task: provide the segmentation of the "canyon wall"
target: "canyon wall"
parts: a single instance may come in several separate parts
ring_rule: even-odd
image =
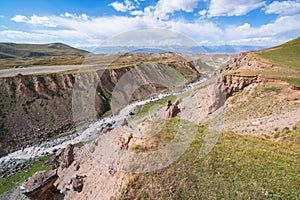
[[[92,73],[85,72],[76,74],[52,74],[24,76],[20,74],[15,77],[0,78],[0,155],[16,149],[42,141],[61,133],[65,132],[73,128],[75,124],[84,119],[77,118],[73,119],[74,109],[74,86],[77,91],[89,91],[91,82],[95,85],[95,95],[93,95],[85,102],[94,102],[95,116],[100,117],[104,113],[110,109],[110,101],[112,94],[117,87],[121,88],[122,84],[127,84],[124,90],[118,90],[116,94],[118,100],[129,102],[153,96],[158,92],[170,89],[168,84],[172,84],[183,85],[190,81],[196,80],[200,76],[191,62],[183,61],[177,63],[151,64],[113,69],[102,70]],[[159,80],[163,79],[166,83],[165,85],[156,83],[155,79]],[[130,88],[132,82],[140,82],[136,88]],[[129,97],[126,90],[132,90]]]

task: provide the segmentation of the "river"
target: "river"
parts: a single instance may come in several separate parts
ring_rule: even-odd
[[[89,125],[84,129],[80,131],[74,131],[74,133],[63,137],[48,141],[45,141],[16,151],[8,154],[5,156],[0,158],[0,169],[11,168],[26,160],[34,159],[33,160],[46,155],[52,154],[65,147],[70,144],[74,144],[91,140],[99,136],[100,130],[104,127],[110,126],[108,127],[114,128],[121,125],[124,121],[124,120],[130,116],[130,112],[134,110],[138,106],[142,106],[150,102],[153,102],[171,95],[177,95],[188,91],[199,85],[204,83],[208,78],[203,78],[198,81],[189,84],[179,92],[161,93],[154,97],[131,103],[125,107],[115,114],[105,117],[94,122]]]

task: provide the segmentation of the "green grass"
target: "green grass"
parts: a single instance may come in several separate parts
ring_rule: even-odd
[[[75,146],[76,147],[80,148],[86,145],[87,144],[91,143],[93,141],[91,140],[87,141],[85,141],[76,143]]]
[[[106,117],[112,114],[112,110],[110,108],[109,110],[105,112],[102,116],[102,117]]]
[[[300,37],[296,39],[288,42],[279,46],[261,51],[254,53],[274,64],[288,68],[295,70],[300,71]]]
[[[86,56],[87,56],[89,52],[71,47],[67,45],[59,43],[45,44],[24,44],[4,43],[0,43],[0,54],[5,55],[11,58],[4,58],[0,59],[0,69],[12,68],[14,66],[23,66],[27,67],[37,65],[62,65],[81,64]]]
[[[52,169],[51,168],[51,166],[48,166],[44,164],[46,160],[47,160],[51,157],[50,156],[46,156],[41,158],[40,159],[40,160],[33,163],[29,170],[27,171],[25,170],[17,172],[17,173],[5,178],[1,180],[0,181],[0,196],[4,193],[15,187],[19,185],[34,174],[35,173],[39,171],[48,170]]]
[[[79,65],[84,61],[84,57],[82,56],[78,56],[66,55],[64,56],[56,56],[52,58],[48,57],[48,56],[33,58],[17,58],[1,59],[0,62],[0,70],[5,69],[13,68],[13,66],[22,66],[27,67],[43,65],[47,66],[60,65]]]
[[[178,118],[175,118],[171,120],[162,121],[161,119],[155,121],[151,123],[151,131],[147,133],[154,136],[147,138],[147,144],[141,144],[133,145],[131,148],[132,151],[137,152],[142,152],[153,151],[158,149],[170,142],[175,136],[178,132],[178,127],[181,126],[185,125],[188,123],[183,121]],[[157,127],[161,127],[161,130],[157,130]],[[154,135],[153,134],[154,131]]]
[[[171,95],[172,96],[165,97],[156,101],[151,102],[147,104],[136,114],[135,118],[138,118],[143,116],[147,114],[148,114],[148,113],[151,109],[152,108],[155,106],[157,106],[162,107],[167,105],[168,100],[171,100],[173,104],[174,102],[177,98],[177,96]]]
[[[70,130],[69,131],[63,132],[57,135],[55,135],[46,139],[48,141],[49,140],[53,140],[63,137],[67,136],[71,134],[75,131],[77,130],[74,128]]]
[[[248,120],[268,116],[274,114],[279,114],[282,110],[287,109],[293,109],[297,108],[297,105],[294,105],[286,101],[278,96],[282,89],[278,87],[272,86],[265,83],[259,83],[256,87],[251,90],[245,90],[240,93],[235,95],[236,96],[231,97],[230,102],[232,105],[226,108],[226,114],[222,120],[226,121],[230,123],[234,123],[241,120]],[[245,99],[250,99],[246,101]]]
[[[284,78],[284,80],[288,82],[297,87],[300,87],[300,77],[298,78]]]
[[[217,143],[212,150],[207,156],[201,156],[200,151],[208,131],[199,127],[199,133],[187,152],[176,162],[165,168],[157,171],[141,174],[135,174],[130,181],[130,184],[123,191],[118,198],[121,199],[268,199],[300,199],[299,185],[300,179],[300,130],[294,130],[282,140],[277,143],[252,136],[243,136],[230,132],[222,133],[219,138]]]
[[[281,92],[281,88],[275,87],[264,87],[263,90],[263,92],[274,92],[275,94],[279,94]]]

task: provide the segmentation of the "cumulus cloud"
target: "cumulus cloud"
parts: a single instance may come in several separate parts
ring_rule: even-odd
[[[266,14],[271,14],[288,15],[292,15],[300,12],[300,1],[298,0],[294,1],[284,1],[278,2],[280,1],[275,1],[268,5],[264,8]]]
[[[238,25],[229,25],[225,27],[221,27],[216,23],[208,19],[204,20],[189,21],[172,19],[166,20],[160,20],[153,14],[154,8],[145,7],[144,11],[132,11],[133,16],[112,16],[98,17],[88,16],[84,14],[74,14],[66,13],[56,16],[37,16],[35,15],[28,17],[21,15],[14,16],[11,20],[21,23],[31,23],[37,25],[28,32],[12,30],[4,30],[0,32],[1,39],[5,41],[28,39],[46,42],[50,40],[73,41],[73,43],[77,43],[94,46],[112,37],[128,31],[132,31],[129,35],[133,33],[137,30],[155,28],[164,29],[177,32],[191,38],[196,42],[200,44],[223,44],[272,45],[277,44],[300,35],[300,14],[292,16],[280,16],[274,21],[254,28],[250,23],[244,22]],[[174,44],[176,38],[167,40],[158,38],[152,42],[154,44],[159,44],[159,41],[164,44]],[[44,28],[45,23],[52,24],[57,27],[52,29]],[[204,11],[199,13],[205,15],[208,14]],[[127,42],[130,43],[130,38],[129,36]],[[39,20],[35,19],[36,17],[43,20]]]
[[[204,10],[199,11],[198,13],[202,16],[203,16],[207,14],[207,10],[204,9]]]
[[[42,16],[38,16],[34,14],[29,18],[25,17],[27,16],[19,15],[15,15],[11,20],[15,22],[22,22],[34,25],[38,25],[50,27],[57,27],[57,24],[54,22],[48,17]]]
[[[169,15],[172,14],[177,11],[192,12],[194,11],[200,1],[201,0],[175,0],[177,1],[171,0],[159,0],[155,6],[149,6],[145,8],[144,7],[144,11],[138,10],[133,11],[132,10],[131,15],[142,15],[156,18],[161,20],[165,20],[169,19]]]
[[[157,28],[169,30],[178,32],[192,38],[196,41],[203,39],[208,40],[215,40],[214,38],[222,35],[222,31],[215,24],[208,22],[201,22],[189,23],[182,21],[178,21],[172,20],[162,21],[150,16],[140,16],[130,17],[122,16],[100,17],[89,17],[85,20],[81,19],[80,15],[76,15],[67,13],[57,16],[47,16],[46,18],[50,19],[52,23],[59,25],[55,30],[48,30],[38,29],[34,30],[34,34],[39,34],[40,37],[45,36],[45,42],[48,37],[61,39],[74,39],[84,41],[103,41],[115,35],[129,31],[134,31],[142,29]],[[172,44],[171,40],[161,40],[161,42]],[[25,20],[21,22],[28,23],[28,16]],[[18,33],[11,32],[11,34],[16,34]],[[157,41],[152,44],[158,44]],[[144,12],[148,12],[146,8]],[[5,35],[6,39],[9,35]],[[32,32],[27,34],[33,34]]]
[[[140,10],[136,10],[129,13],[132,15],[141,16],[146,14],[142,11]]]
[[[174,11],[179,11],[181,10],[187,12],[193,12],[193,11],[197,6],[200,1],[201,0],[175,0],[177,1],[171,0],[159,0],[155,7],[153,7],[154,11],[154,15],[162,19],[167,19],[168,17],[167,13],[168,14],[176,12]]]
[[[260,0],[251,0],[253,1],[245,0],[234,0],[236,1],[228,0],[211,0],[208,12],[208,16],[210,17],[221,16],[241,16],[246,14],[253,10],[254,10],[263,6],[264,2]]]
[[[84,20],[88,20],[89,18],[89,16],[84,13],[78,16],[77,14],[72,14],[68,12],[65,13],[60,15],[60,16],[65,17],[76,19]]]
[[[25,16],[21,15],[16,15],[12,18],[11,19],[12,21],[17,22],[27,22],[28,20],[29,19]]]
[[[109,5],[113,7],[116,10],[122,12],[124,12],[132,10],[136,8],[133,3],[134,2],[132,2],[129,0],[125,0],[124,3],[118,2],[117,1],[110,4]]]
[[[229,42],[233,41],[237,41],[243,44],[242,42],[252,45],[268,45],[272,46],[274,44],[278,44],[278,42],[283,41],[297,37],[300,35],[300,14],[292,16],[282,16],[278,18],[273,22],[268,24],[265,24],[259,27],[252,27],[248,22],[240,26],[231,26],[226,28],[225,31],[224,38]],[[264,38],[260,40],[253,40],[253,38]],[[268,42],[265,40],[269,40]]]

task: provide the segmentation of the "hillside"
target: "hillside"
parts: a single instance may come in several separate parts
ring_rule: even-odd
[[[281,45],[271,48],[260,51],[253,53],[261,57],[267,61],[273,64],[292,69],[299,71],[300,71],[300,58],[299,60],[300,54],[300,37],[295,39]]]
[[[300,87],[300,61],[299,57],[300,53],[300,39],[298,38],[296,39],[276,47],[271,48],[259,51],[252,52],[246,53],[241,53],[238,58],[237,57],[231,65],[230,70],[227,74],[231,74],[232,76],[249,77],[260,77],[261,79],[274,80],[281,80],[289,83],[295,87]]]
[[[65,44],[60,43],[40,44],[27,44],[5,43],[0,43],[0,57],[3,58],[27,58],[31,57],[50,56],[72,55],[76,55],[80,56],[89,53],[86,51],[74,48]]]
[[[67,64],[65,65],[74,64],[81,64],[83,57],[89,53],[89,52],[82,50],[74,48],[65,44],[60,43],[40,44],[26,44],[4,43],[0,43],[0,69],[9,68],[16,66],[26,66],[41,65],[45,64],[50,65]]]

